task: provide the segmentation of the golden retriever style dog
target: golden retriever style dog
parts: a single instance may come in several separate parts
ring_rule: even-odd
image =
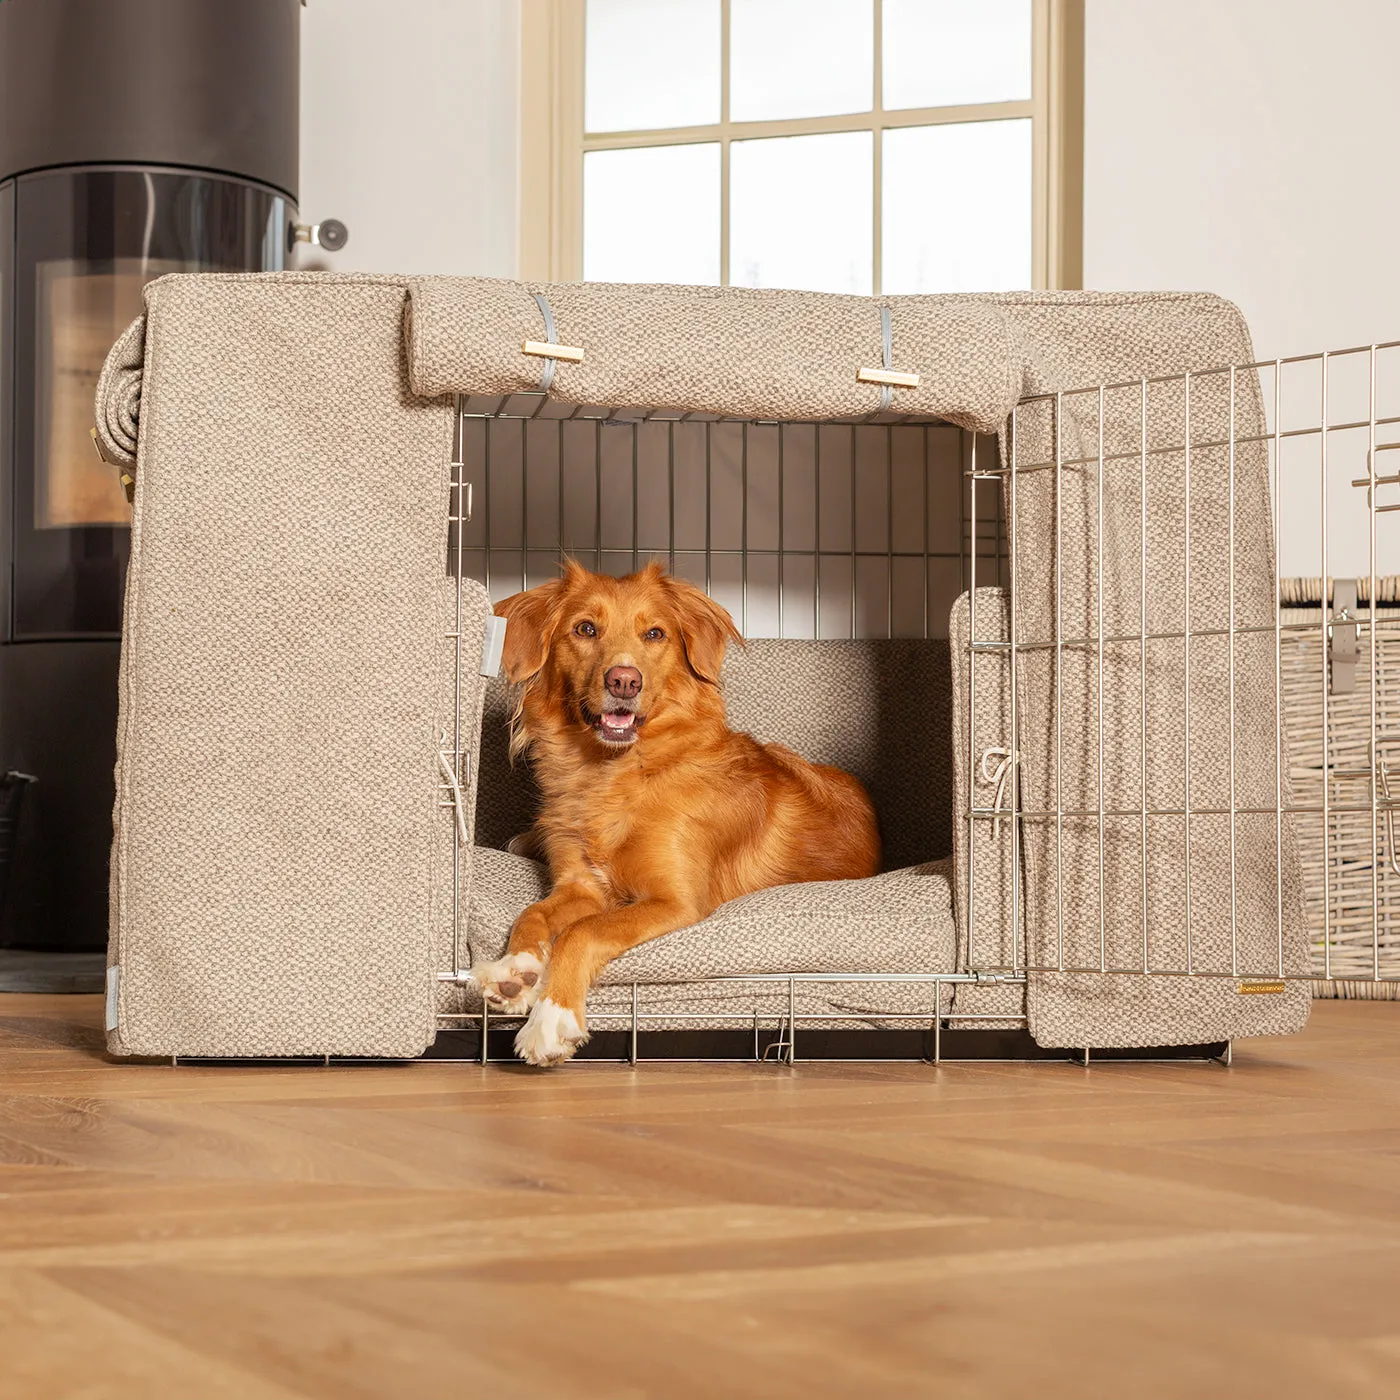
[[[695,586],[665,574],[658,563],[621,579],[595,574],[568,560],[562,578],[504,599],[494,610],[509,621],[502,659],[508,680],[522,688],[512,722],[511,753],[530,755],[543,803],[530,840],[549,865],[551,893],[516,919],[505,956],[472,969],[492,1010],[529,1017],[514,1042],[519,1057],[536,1066],[561,1063],[587,1038],[584,999],[605,965],[631,947],[701,920],[724,902],[768,886],[798,882],[868,877],[879,869],[880,845],[874,809],[860,782],[839,769],[811,764],[789,749],[728,729],[719,681],[727,645],[742,640],[727,612]]]

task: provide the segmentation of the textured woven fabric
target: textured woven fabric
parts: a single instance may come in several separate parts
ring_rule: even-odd
[[[115,818],[111,960],[121,968],[115,1051],[151,1055],[416,1055],[432,1038],[438,929],[433,926],[448,814],[439,810],[438,744],[449,717],[442,546],[452,425],[451,402],[418,400],[408,393],[400,337],[403,288],[380,280],[201,276],[164,279],[148,286],[138,476],[125,616]]]
[[[102,456],[111,464],[129,467],[135,464],[139,433],[139,420],[145,353],[145,319],[143,315],[135,319],[118,340],[106,358],[96,392],[96,416],[95,427]]]
[[[550,393],[562,403],[665,408],[743,418],[825,418],[870,414],[880,409],[881,387],[856,381],[857,369],[882,365],[881,306],[892,311],[894,368],[919,372],[918,388],[894,390],[894,411],[936,417],[985,432],[997,432],[1020,393],[1020,370],[1007,317],[997,303],[965,296],[867,298],[802,292],[685,286],[519,283],[489,278],[412,278],[406,333],[411,383],[419,394],[461,393],[499,395],[538,390],[543,360],[522,353],[523,342],[545,338],[536,292],[548,297],[562,343],[585,349],[582,363],[558,362]]]

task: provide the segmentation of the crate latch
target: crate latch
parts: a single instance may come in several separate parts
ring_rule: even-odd
[[[1358,594],[1357,581],[1336,579],[1333,583],[1333,616],[1329,634],[1330,691],[1334,694],[1345,694],[1354,692],[1357,651],[1357,634]]]

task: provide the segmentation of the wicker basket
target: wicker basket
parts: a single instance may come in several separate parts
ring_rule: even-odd
[[[1300,815],[1297,828],[1315,975],[1314,996],[1336,998],[1400,999],[1400,982],[1375,980],[1377,958],[1372,939],[1371,690],[1370,644],[1363,632],[1356,647],[1354,684],[1330,686],[1327,700],[1330,807],[1361,807],[1361,812],[1330,811],[1325,853],[1321,816]],[[1390,794],[1400,806],[1400,578],[1377,579],[1376,726],[1379,866],[1375,876],[1379,921],[1379,961],[1381,976],[1400,977],[1400,819],[1385,801]],[[1303,807],[1321,807],[1323,798],[1322,687],[1328,675],[1328,654],[1322,629],[1321,578],[1285,579],[1279,591],[1283,624],[1312,623],[1312,629],[1282,634],[1282,691],[1294,802]],[[1369,618],[1369,579],[1356,581],[1360,619]],[[1326,900],[1331,902],[1331,950],[1324,950]]]

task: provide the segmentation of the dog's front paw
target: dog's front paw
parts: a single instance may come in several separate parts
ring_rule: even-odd
[[[534,1007],[515,1039],[515,1051],[521,1059],[532,1065],[547,1066],[560,1064],[572,1057],[577,1047],[588,1040],[588,1033],[572,1010],[557,1004],[546,995]]]
[[[481,988],[483,996],[493,1011],[510,1016],[523,1016],[534,1006],[540,994],[545,964],[537,955],[528,951],[506,955],[492,962],[480,963],[471,969],[471,976]]]

